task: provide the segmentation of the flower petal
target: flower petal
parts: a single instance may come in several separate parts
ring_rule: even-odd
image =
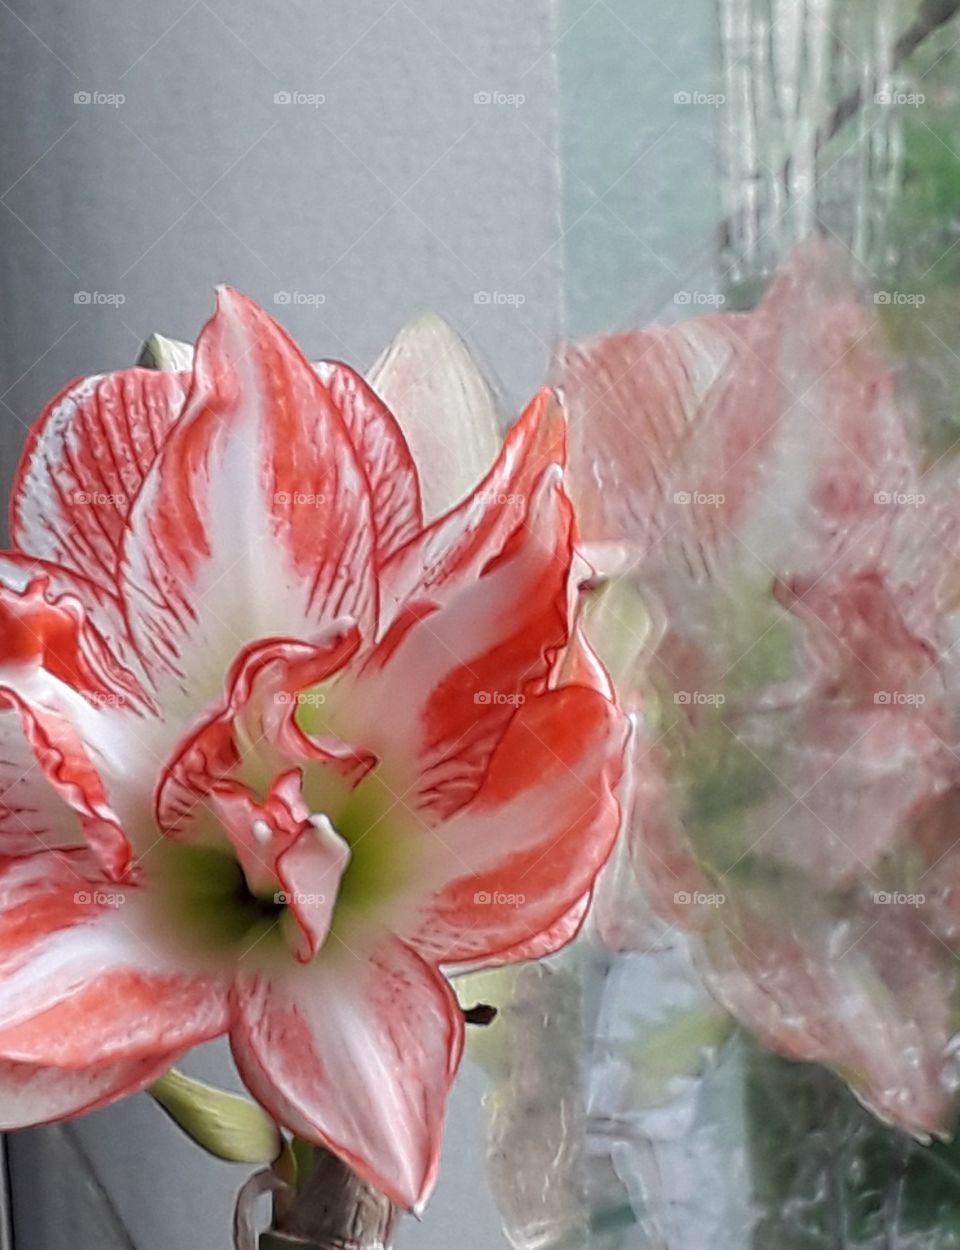
[[[247,1087],[277,1120],[300,1137],[327,1146],[369,1182],[405,1208],[423,1204],[435,1180],[447,1094],[462,1053],[463,1016],[448,983],[409,948],[394,938],[384,938],[367,958],[358,958],[340,947],[306,967],[293,967],[279,979],[250,974],[238,980],[238,1020],[231,1034],[234,1057]]]
[[[291,770],[273,780],[263,801],[243,785],[227,781],[219,782],[211,792],[210,802],[217,815],[219,823],[230,840],[251,892],[260,897],[276,892],[279,884],[277,860],[297,840],[311,812],[303,802],[301,775],[295,770]]]
[[[570,426],[572,487],[585,537],[593,541],[624,541],[642,558],[656,553],[661,544],[691,511],[672,506],[675,491],[692,496],[698,489],[718,491],[722,488],[701,478],[707,466],[719,478],[723,461],[715,456],[714,416],[732,367],[744,352],[742,318],[735,314],[700,318],[674,326],[602,337],[578,346],[567,346],[560,360],[558,381]],[[752,440],[746,435],[738,447],[731,447],[724,459],[746,456]],[[742,493],[730,495],[732,508],[740,505]],[[746,474],[750,461],[744,460],[741,471]],[[761,433],[754,423],[754,439]]]
[[[0,696],[5,696],[19,714],[23,733],[42,774],[65,803],[77,813],[85,841],[97,856],[106,875],[117,882],[124,879],[131,865],[133,854],[129,840],[110,807],[104,785],[81,740],[68,720],[54,712],[23,699],[0,684]]]
[[[141,1090],[163,1075],[180,1057],[180,1050],[164,1054],[81,1069],[66,1069],[0,1061],[0,1132],[55,1122],[83,1114]]]
[[[180,743],[162,771],[157,790],[155,809],[157,822],[162,830],[183,836],[203,825],[210,813],[199,801],[216,785],[231,776],[258,782],[289,766],[291,761],[313,760],[330,768],[352,786],[374,762],[369,752],[359,752],[336,739],[314,739],[303,732],[296,719],[304,689],[322,682],[345,664],[360,644],[359,632],[350,621],[334,622],[320,642],[308,643],[292,639],[263,639],[242,649],[227,674],[226,693]]]
[[[549,466],[566,464],[566,434],[563,414],[553,392],[544,389],[536,396],[509,433],[492,468],[463,503],[429,525],[390,560],[381,571],[381,602],[383,627],[406,605],[425,599],[437,603],[475,579],[486,564],[499,553],[517,525],[538,481]]]
[[[425,513],[428,521],[440,515],[471,491],[497,455],[500,443],[496,406],[491,390],[460,337],[440,317],[425,316],[403,328],[368,374],[368,382],[396,417],[420,471]]]
[[[288,633],[308,638],[338,618],[349,616],[371,637],[376,625],[377,589],[374,573],[374,536],[368,485],[339,412],[315,371],[281,329],[248,299],[223,289],[217,311],[198,339],[192,386],[182,416],[151,469],[133,509],[123,554],[121,584],[133,632],[153,664],[171,674],[193,708],[212,698],[238,648],[259,638]]]
[[[396,922],[426,958],[447,964],[481,961],[526,945],[559,925],[559,935],[612,852],[621,819],[617,796],[627,724],[621,712],[598,692],[571,685],[528,701],[515,716],[492,757],[486,778],[474,801],[445,823],[425,834],[424,863],[410,901],[419,907],[417,919]]]
[[[790,268],[774,282],[755,312],[707,317],[673,326],[601,338],[564,352],[559,379],[569,417],[573,450],[571,490],[586,538],[592,542],[626,544],[647,574],[657,572],[671,587],[704,574],[728,578],[730,561],[755,561],[782,576],[819,575],[844,555],[861,564],[883,547],[896,514],[888,498],[917,490],[907,426],[894,400],[895,378],[889,361],[875,349],[877,323],[847,286],[838,285],[836,259],[819,242],[800,250]]]
[[[130,727],[141,720],[144,696],[134,676],[120,666],[87,618],[82,604],[72,593],[53,594],[45,576],[28,583],[22,592],[0,586],[0,706],[12,707],[20,716],[21,728],[46,779],[64,801],[78,813],[88,841],[99,851],[106,872],[119,880],[130,863],[130,847],[106,792],[103,777],[113,775],[134,788],[144,769],[130,767]]]
[[[33,582],[44,583],[52,600],[67,595],[80,607],[84,617],[100,637],[106,652],[113,657],[125,674],[135,677],[140,701],[148,701],[149,684],[145,680],[144,668],[125,619],[123,606],[113,591],[70,569],[17,551],[1,551],[0,556],[0,592],[5,588],[22,592]],[[5,649],[0,640],[0,651]]]
[[[195,970],[171,952],[165,952],[148,919],[142,891],[129,885],[115,886],[103,880],[87,851],[43,853],[0,863],[0,1060],[67,1068],[80,1068],[177,1052],[222,1033],[229,1024],[226,986],[211,974]]]
[[[274,780],[263,802],[243,786],[227,782],[216,785],[210,799],[235,850],[251,893],[289,907],[297,932],[290,932],[299,960],[307,963],[319,950],[329,933],[341,879],[350,858],[350,849],[323,814],[312,812],[304,802],[301,773],[293,769]]]
[[[558,951],[573,941],[579,933],[590,910],[593,898],[592,893],[587,892],[555,924],[518,944],[477,959],[457,962],[455,966],[446,965],[446,970],[452,975],[477,972],[485,969],[542,959]]]
[[[498,556],[490,561],[476,580],[449,596],[440,610],[418,619],[414,616],[400,641],[389,632],[362,671],[334,690],[336,723],[377,754],[390,785],[408,795],[408,807],[446,817],[476,792],[493,749],[520,703],[546,685],[555,656],[567,645],[570,630],[568,584],[573,538],[572,510],[559,481],[560,469],[546,470],[527,509],[516,511],[514,532]],[[383,708],[391,709],[389,720],[383,717]]]
[[[9,857],[34,854],[39,851],[84,844],[85,838],[79,814],[60,797],[48,781],[23,732],[20,718],[12,711],[0,712],[0,856]]]
[[[417,469],[399,425],[389,410],[362,378],[348,366],[339,362],[325,361],[316,363],[315,367],[341,414],[369,483],[373,520],[377,534],[377,562],[383,563],[422,528],[423,520]]]
[[[350,847],[337,833],[326,816],[314,813],[298,837],[278,859],[277,868],[283,894],[299,928],[298,957],[305,964],[316,955],[329,934],[337,900],[340,882],[350,860]]]
[[[741,905],[724,907],[723,923],[712,923],[707,931],[708,977],[713,993],[768,1046],[791,1058],[833,1066],[853,1086],[859,1097],[882,1117],[922,1138],[929,1134],[949,1135],[955,1119],[956,1093],[950,1080],[955,960],[951,950],[929,940],[931,932],[914,906],[876,906],[870,893],[847,904],[839,917],[835,901],[814,898],[794,881],[777,891],[772,902],[757,891]]]
[[[14,542],[25,552],[42,557],[112,585],[115,578],[127,516],[148,469],[182,408],[187,380],[182,375],[134,369],[72,382],[44,411],[32,433],[17,474],[12,497],[11,532]]]

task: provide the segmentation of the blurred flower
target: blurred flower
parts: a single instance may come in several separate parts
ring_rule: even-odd
[[[828,252],[812,247],[800,252],[757,309],[603,338],[566,350],[559,379],[571,426],[571,487],[594,560],[628,576],[609,590],[610,604],[590,634],[603,654],[634,639],[632,672],[624,677],[621,694],[639,722],[632,752],[631,854],[645,896],[660,917],[697,938],[707,974],[718,997],[768,1044],[787,1055],[832,1065],[877,1112],[919,1135],[946,1131],[952,1120],[957,1082],[953,1051],[960,930],[960,707],[957,703],[960,563],[960,497],[957,460],[926,455],[921,424],[898,388],[898,376],[874,310],[865,308]],[[642,631],[631,625],[630,597],[640,594],[649,613]],[[615,909],[604,927],[630,929]]]
[[[429,480],[436,521],[423,524],[421,481],[400,426],[371,388],[345,364],[310,365],[283,332],[249,300],[225,290],[191,357],[172,344],[161,351],[181,372],[126,371],[73,383],[52,402],[34,431],[18,475],[11,515],[15,549],[0,557],[0,1081],[3,1128],[72,1115],[151,1083],[190,1046],[227,1031],[244,1082],[276,1120],[301,1138],[327,1146],[400,1205],[421,1204],[434,1181],[446,1095],[462,1051],[463,1015],[441,970],[507,962],[554,950],[574,936],[616,834],[624,724],[604,674],[575,628],[581,577],[572,510],[563,488],[565,423],[549,391],[533,399],[480,484],[448,511],[438,479]],[[426,322],[403,335],[374,375],[381,392],[415,408],[410,440],[423,451],[432,438],[484,451],[484,421],[443,330]]]

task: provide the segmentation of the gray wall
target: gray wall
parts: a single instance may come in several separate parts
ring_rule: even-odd
[[[557,0],[560,148],[563,176],[565,331],[575,338],[689,316],[690,306],[675,301],[692,292],[708,293],[718,290],[716,238],[721,217],[716,152],[721,129],[718,0],[675,0],[657,5],[639,0],[607,0],[594,6],[583,0]]]
[[[130,364],[144,335],[155,329],[191,338],[211,309],[213,283],[230,281],[273,310],[309,351],[367,364],[402,323],[422,310],[433,309],[456,324],[497,374],[510,407],[541,382],[560,321],[560,237],[555,128],[556,106],[550,0],[488,0],[467,6],[443,0],[307,0],[267,5],[258,0],[152,0],[11,0],[0,5],[0,474],[5,492],[28,426],[43,402],[71,376]],[[16,1245],[22,1250],[125,1246],[226,1248],[232,1198],[243,1171],[206,1161],[141,1097],[63,1128],[25,1132],[9,1138]],[[422,1227],[408,1229],[402,1244],[488,1249],[502,1243],[483,1176],[480,1077],[468,1067],[457,1091],[439,1188]],[[225,1074],[223,1051],[198,1054],[194,1069],[214,1079]],[[477,302],[480,291],[524,297],[520,303]],[[301,293],[309,302],[274,304],[277,292]]]

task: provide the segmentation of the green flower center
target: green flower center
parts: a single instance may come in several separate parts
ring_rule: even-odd
[[[259,957],[269,957],[279,952],[289,955],[292,947],[290,926],[298,924],[277,883],[262,894],[252,890],[226,834],[220,839],[199,845],[166,837],[151,850],[145,865],[163,923],[187,946],[196,951],[240,957],[256,948]],[[330,823],[351,849],[350,860],[339,882],[330,932],[342,938],[352,924],[372,917],[411,878],[410,818],[374,771],[352,792]],[[317,884],[318,893],[329,891],[331,884],[328,879]]]

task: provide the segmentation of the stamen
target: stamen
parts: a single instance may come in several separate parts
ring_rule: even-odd
[[[266,844],[272,839],[272,829],[266,820],[259,818],[253,821],[252,829],[253,835],[257,842],[261,844]]]
[[[333,848],[342,848],[347,845],[346,841],[337,831],[326,814],[320,813],[312,813],[307,819],[307,823],[317,831],[323,841]]]

